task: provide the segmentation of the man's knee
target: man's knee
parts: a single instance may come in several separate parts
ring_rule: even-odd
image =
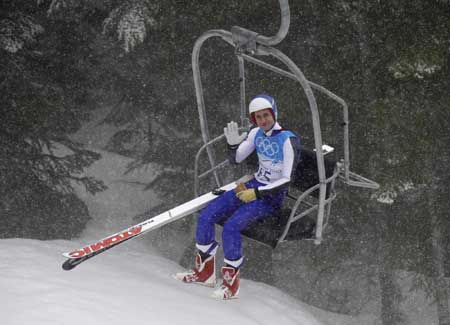
[[[213,225],[215,220],[214,219],[214,215],[209,213],[201,213],[198,219],[197,224],[198,227],[207,226]]]
[[[227,234],[240,233],[241,230],[239,226],[239,223],[232,219],[231,219],[226,222],[225,223],[223,227],[223,234],[225,235]]]

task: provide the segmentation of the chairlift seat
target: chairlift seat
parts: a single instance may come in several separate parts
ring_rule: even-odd
[[[302,148],[301,153],[301,158],[294,173],[294,177],[290,185],[288,197],[285,200],[284,206],[272,215],[262,220],[257,221],[242,231],[242,235],[272,247],[276,247],[279,239],[288,225],[289,218],[292,211],[290,206],[289,201],[295,201],[299,198],[301,194],[319,183],[316,153],[312,150]],[[293,222],[290,226],[289,230],[284,240],[288,241],[309,239],[313,239],[315,230],[316,220],[308,214]],[[312,191],[299,206],[295,214],[296,216],[306,209],[315,208],[310,212],[317,211],[319,191]],[[327,155],[324,159],[326,178],[329,178],[336,172],[337,162]],[[326,200],[334,190],[334,182],[327,182]],[[254,164],[257,158],[255,153],[253,157],[249,157],[249,164]],[[223,226],[226,221],[225,219],[217,224]]]
[[[242,231],[242,235],[249,238],[274,248],[278,245],[278,240],[281,236],[287,224],[291,211],[291,209],[283,207],[270,216],[253,224],[246,229]],[[305,216],[296,222],[292,224],[286,237],[285,240],[290,241],[297,240],[312,239],[314,236],[315,225],[316,223],[314,219],[309,216]]]

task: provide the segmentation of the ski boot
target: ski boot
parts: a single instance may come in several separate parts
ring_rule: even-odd
[[[221,270],[222,274],[222,278],[223,278],[221,286],[212,294],[212,297],[218,299],[223,299],[225,300],[238,298],[239,289],[240,281],[240,270],[230,266],[224,266]]]
[[[192,271],[177,273],[175,276],[175,278],[183,282],[188,283],[195,283],[210,287],[215,287],[216,283],[215,264],[215,256],[211,255],[207,256],[203,261],[200,253],[198,253],[195,260],[195,267]]]

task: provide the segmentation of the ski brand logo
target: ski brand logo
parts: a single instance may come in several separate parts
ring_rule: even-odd
[[[118,234],[113,235],[96,243],[84,247],[78,250],[68,253],[67,256],[71,258],[80,258],[84,256],[89,254],[94,253],[100,250],[117,244],[127,239],[135,236],[141,233],[142,229],[142,225],[140,225],[129,229],[128,229]]]

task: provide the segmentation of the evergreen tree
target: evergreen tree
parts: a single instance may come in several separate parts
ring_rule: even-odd
[[[74,195],[73,183],[81,183],[91,194],[105,189],[104,185],[99,181],[83,175],[83,169],[99,158],[98,154],[84,149],[78,144],[71,141],[68,135],[78,129],[82,120],[86,117],[86,108],[90,108],[87,87],[84,83],[86,71],[82,71],[83,65],[69,52],[80,47],[79,35],[75,35],[73,26],[70,21],[53,21],[47,17],[46,7],[40,2],[13,1],[2,3],[0,22],[0,54],[1,58],[0,68],[2,79],[0,83],[0,106],[2,118],[0,122],[1,135],[0,158],[1,179],[0,184],[1,198],[0,209],[4,218],[0,232],[2,237],[69,238],[80,233],[89,217],[86,206]]]

